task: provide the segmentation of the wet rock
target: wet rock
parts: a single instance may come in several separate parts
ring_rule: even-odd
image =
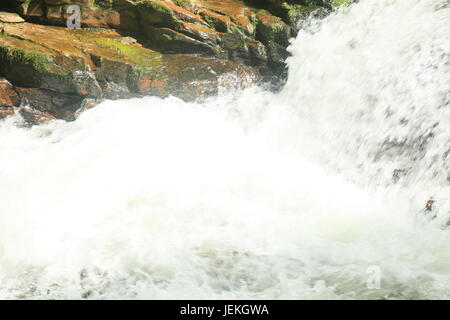
[[[288,40],[298,31],[299,21],[305,21],[310,16],[326,15],[332,5],[332,1],[310,0],[265,0],[261,1],[243,0],[28,0],[8,0],[8,4],[21,15],[0,12],[0,76],[9,80],[16,95],[3,93],[0,98],[15,97],[15,101],[5,101],[5,106],[12,105],[21,99],[27,101],[41,111],[56,117],[70,120],[75,118],[77,110],[83,110],[105,99],[116,99],[155,95],[161,96],[174,95],[187,100],[193,100],[203,95],[216,94],[223,79],[233,79],[233,86],[244,87],[261,77],[285,75]],[[80,5],[82,30],[71,30],[65,27],[68,16],[67,7],[74,4]]]
[[[9,107],[18,106],[20,103],[20,99],[17,93],[14,89],[10,82],[5,79],[0,78],[0,106],[3,107]]]
[[[223,73],[237,73],[242,79],[246,73],[256,75],[257,71],[249,67],[244,67],[229,61],[178,54],[165,54],[144,48],[137,43],[129,44],[123,43],[123,36],[114,31],[108,30],[103,31],[71,30],[64,28],[23,23],[19,25],[5,25],[6,36],[0,38],[0,56],[2,60],[0,67],[0,73],[15,85],[19,97],[43,112],[47,112],[55,117],[70,120],[74,119],[75,113],[86,98],[99,99],[103,97],[111,99],[126,98],[150,94],[162,96],[173,95],[192,100],[200,95],[217,93],[218,79]]]
[[[285,61],[289,55],[289,52],[281,45],[273,41],[268,41],[267,46],[266,44],[268,55],[270,62],[278,65],[282,67],[283,66]]]
[[[10,116],[12,116],[18,113],[22,117],[23,121],[22,126],[30,126],[44,124],[52,120],[56,119],[55,117],[48,113],[37,110],[29,106],[17,107],[17,108],[2,106],[0,106],[0,120],[4,119]]]
[[[76,111],[80,108],[83,98],[79,96],[64,94],[49,90],[37,88],[27,88],[17,87],[16,89],[22,101],[32,106],[37,110],[43,113],[47,113],[57,118],[67,120],[74,120]]]
[[[131,37],[127,36],[128,37],[124,37],[120,39],[120,42],[123,44],[131,45],[137,43],[137,40]]]
[[[94,28],[117,28],[121,26],[120,14],[118,12],[111,10],[106,10],[99,8],[84,8],[82,11],[81,21],[81,25],[84,26]],[[67,18],[66,14],[67,10],[67,7],[64,7],[64,23]]]
[[[136,97],[136,95],[130,92],[127,86],[126,85],[122,85],[112,82],[100,82],[103,92],[103,97],[106,99],[114,100],[121,99],[132,98]]]
[[[214,1],[204,0],[197,0],[198,5],[209,10],[210,11],[215,12],[227,17],[244,33],[248,36],[254,36],[255,28],[254,19],[254,12],[258,10],[254,7],[243,1],[237,0],[218,0]]]
[[[45,15],[45,8],[44,3],[38,0],[30,0],[19,4],[17,9],[19,14],[27,18],[40,17],[44,17]]]
[[[179,32],[173,30],[169,28],[159,28],[149,27],[145,29],[146,41],[156,49],[162,52],[171,53],[195,53],[205,55],[218,55],[214,48],[214,44],[208,44]]]
[[[257,21],[256,35],[256,39],[262,42],[267,45],[270,42],[275,42],[281,45],[286,46],[289,44],[289,40],[291,33],[290,27],[284,23],[282,19],[278,17],[273,16],[265,11],[261,11],[256,15]]]
[[[54,116],[46,112],[42,112],[38,110],[32,108],[28,106],[24,107],[21,107],[17,109],[17,111],[22,117],[27,125],[30,126],[44,124],[52,120],[56,119]]]
[[[304,20],[324,8],[331,8],[331,1],[309,0],[266,0],[262,1],[242,0],[172,0],[30,0],[25,2],[20,0],[8,0],[23,9],[17,9],[25,18],[42,23],[62,26],[66,24],[68,6],[74,4],[81,5],[81,26],[89,28],[112,28],[124,31],[149,48],[166,53],[187,53],[232,60],[249,65],[259,65],[266,60],[259,45],[247,45],[255,40],[263,43],[266,47],[266,53],[272,49],[267,46],[271,41],[285,47],[289,44],[288,39],[298,31],[299,26],[298,22]],[[234,39],[242,38],[240,47]],[[268,58],[266,68],[273,65]]]
[[[229,17],[206,9],[202,9],[197,12],[211,27],[213,27],[217,32],[228,33],[233,32],[237,27],[237,26]]]
[[[335,9],[340,7],[345,6],[358,1],[359,0],[332,0],[330,3],[331,6]]]
[[[265,65],[268,61],[267,49],[266,48],[261,42],[255,40],[247,39],[246,41],[250,57],[250,61],[255,65]]]
[[[15,114],[14,108],[13,107],[5,106],[0,106],[0,120],[1,120],[7,117]]]
[[[93,5],[95,1],[93,0],[44,0],[45,3],[51,5],[73,4],[88,6]]]
[[[292,31],[292,35],[296,35],[301,27],[300,21],[306,21],[310,16],[315,15],[321,12],[324,8],[314,5],[307,6],[296,4],[289,4],[284,2],[280,5],[281,13],[280,11],[281,16],[288,25],[291,26]]]
[[[88,71],[84,71],[76,70],[73,75],[74,79],[74,83],[78,94],[82,96],[93,97],[97,98],[102,96],[102,90],[96,79],[94,74]]]
[[[125,1],[134,6],[139,13],[142,25],[150,24],[153,25],[157,25],[165,27],[176,28],[178,25],[179,21],[184,21],[206,26],[206,24],[199,16],[188,11],[168,1],[150,0],[143,0],[139,1]]]

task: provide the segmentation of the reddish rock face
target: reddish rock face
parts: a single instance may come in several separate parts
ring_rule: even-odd
[[[286,48],[293,33],[292,25],[297,25],[297,17],[304,19],[319,6],[312,5],[300,5],[298,0],[263,0],[259,1],[233,0],[123,0],[52,0],[7,0],[21,16],[7,12],[0,12],[0,76],[10,81],[0,80],[0,104],[2,115],[8,115],[15,111],[9,107],[19,105],[21,101],[26,101],[41,111],[57,118],[73,120],[78,110],[90,108],[103,99],[117,99],[153,95],[162,96],[173,95],[186,100],[193,100],[202,96],[217,94],[219,85],[232,73],[230,86],[248,87],[261,78],[282,75],[285,70]],[[82,30],[74,30],[66,27],[68,5],[80,5]],[[308,0],[308,3],[323,3],[323,0]]]
[[[8,100],[4,105],[18,105],[17,96],[39,109],[59,118],[70,120],[74,119],[76,112],[88,98],[91,103],[105,98],[112,99],[137,97],[149,94],[161,96],[173,95],[186,100],[193,100],[202,95],[217,94],[220,76],[227,73],[234,73],[247,84],[247,79],[256,77],[257,73],[256,69],[228,61],[219,59],[178,54],[163,54],[143,47],[132,38],[123,36],[114,31],[69,30],[68,28],[21,23],[4,25],[5,36],[0,38],[0,73],[16,86],[16,101]],[[5,84],[4,97],[12,97],[15,92]]]
[[[28,106],[24,107],[18,108],[16,112],[17,112],[21,115],[25,122],[25,125],[29,126],[36,125],[44,124],[52,120],[57,119],[52,115],[46,112],[42,112],[33,108],[32,108]]]
[[[165,91],[165,87],[167,86],[167,82],[164,80],[158,80],[150,79],[147,77],[140,79],[138,82],[138,89],[140,93],[153,93],[160,96],[164,96],[168,94]]]
[[[17,93],[14,89],[10,82],[5,79],[0,79],[0,106],[3,107],[7,106],[10,107],[19,105],[20,101],[20,99]]]

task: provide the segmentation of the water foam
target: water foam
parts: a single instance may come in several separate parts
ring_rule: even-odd
[[[16,127],[19,116],[0,121],[0,298],[285,298],[289,299],[406,298],[450,298],[450,233],[438,228],[448,217],[448,166],[445,156],[449,148],[448,115],[450,85],[448,25],[450,21],[448,2],[425,0],[363,0],[320,22],[314,22],[292,42],[288,82],[281,93],[273,94],[257,88],[222,95],[196,105],[175,98],[161,99],[153,97],[106,102],[81,114],[75,122],[54,121],[46,125],[29,129]],[[420,212],[428,196],[439,197],[438,219],[429,224],[417,223]],[[381,289],[369,290],[366,283],[371,265],[381,270]],[[403,174],[393,180],[395,169]]]

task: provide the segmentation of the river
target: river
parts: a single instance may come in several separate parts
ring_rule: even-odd
[[[107,101],[81,114],[75,122],[57,120],[41,126],[22,128],[19,115],[0,121],[0,299],[64,299],[450,299],[450,230],[442,229],[450,217],[450,2],[438,0],[363,0],[320,21],[312,21],[291,41],[288,78],[282,90],[276,93],[257,87],[239,91],[222,88],[220,95],[192,104],[173,97]],[[422,210],[431,196],[435,201],[433,209],[437,218],[428,222]]]

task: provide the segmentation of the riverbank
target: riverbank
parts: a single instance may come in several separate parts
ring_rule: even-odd
[[[162,97],[171,95],[190,101],[203,97],[217,94],[220,86],[243,88],[258,83],[272,81],[280,85],[286,73],[285,60],[288,56],[289,39],[297,34],[301,21],[305,21],[311,16],[325,16],[331,11],[332,5],[321,0],[309,1],[249,1],[233,0],[229,1],[189,0],[180,1],[132,0],[97,1],[91,0],[10,0],[0,6],[0,81],[0,119],[12,114],[21,106],[32,105],[35,111],[33,124],[54,118],[73,120],[78,110],[93,107],[105,99],[118,99],[154,95]],[[66,26],[69,15],[66,9],[74,3],[81,8],[81,29],[70,29]]]

